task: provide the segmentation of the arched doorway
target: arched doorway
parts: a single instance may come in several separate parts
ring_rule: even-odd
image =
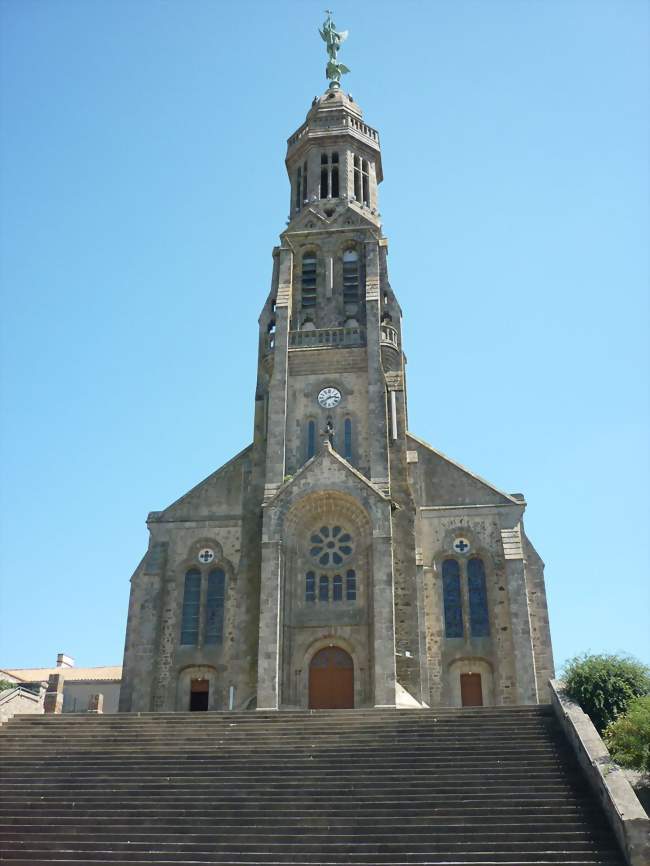
[[[351,656],[345,651],[339,647],[326,647],[315,654],[310,662],[309,675],[309,709],[345,709],[354,708],[354,668]]]

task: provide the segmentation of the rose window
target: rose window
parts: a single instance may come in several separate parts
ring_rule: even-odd
[[[319,530],[314,532],[310,537],[310,556],[318,562],[323,567],[339,565],[353,553],[352,536],[339,526],[322,526]]]

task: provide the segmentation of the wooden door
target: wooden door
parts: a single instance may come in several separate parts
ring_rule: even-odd
[[[311,660],[309,672],[309,709],[345,709],[354,707],[354,671],[352,659],[348,653],[338,647],[328,647],[317,652]]]
[[[189,710],[193,711],[207,711],[209,703],[209,681],[206,679],[191,679],[190,702]]]
[[[462,706],[483,706],[482,686],[481,681],[481,675],[477,673],[465,673],[460,675],[461,697]]]

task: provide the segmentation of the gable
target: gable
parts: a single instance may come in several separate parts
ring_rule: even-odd
[[[241,517],[242,507],[243,483],[244,473],[250,465],[250,453],[254,446],[250,445],[161,512],[153,512],[150,516],[151,521],[175,521],[213,519],[231,516]]]
[[[521,500],[516,500],[440,452],[422,440],[408,433],[408,450],[417,454],[417,461],[410,459],[410,469],[414,471],[417,481],[414,491],[418,506],[477,505],[487,505],[522,504]]]
[[[355,493],[361,500],[376,499],[388,502],[388,498],[375,485],[334,450],[329,442],[325,442],[319,452],[302,466],[295,475],[288,479],[265,505],[278,505],[308,493],[328,489],[349,493]]]

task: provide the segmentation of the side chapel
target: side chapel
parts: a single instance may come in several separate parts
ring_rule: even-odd
[[[305,121],[288,139],[286,165],[290,182],[290,219],[273,253],[271,288],[260,314],[253,442],[166,509],[148,514],[149,549],[132,577],[119,710],[145,711],[533,704],[546,701],[553,665],[542,561],[523,530],[524,496],[498,490],[409,431],[400,306],[388,278],[387,243],[379,218],[378,188],[383,178],[379,133],[365,122],[359,105],[340,87],[336,51],[342,40],[330,19],[321,35],[328,42],[330,87],[313,102]]]

